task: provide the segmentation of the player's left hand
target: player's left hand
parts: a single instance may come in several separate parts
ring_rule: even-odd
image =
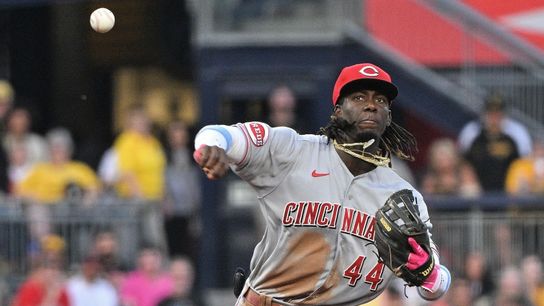
[[[430,255],[421,247],[413,237],[408,237],[408,242],[412,250],[408,256],[408,260],[406,264],[406,267],[411,270],[417,270],[425,264],[428,260]],[[421,286],[423,288],[432,292],[437,289],[435,289],[439,274],[439,269],[438,265],[434,265],[433,270],[425,280]]]

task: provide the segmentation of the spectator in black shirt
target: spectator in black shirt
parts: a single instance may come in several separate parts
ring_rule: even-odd
[[[486,104],[486,111],[483,120],[483,128],[466,153],[466,159],[472,165],[475,170],[481,185],[485,192],[503,192],[505,189],[505,182],[506,174],[511,163],[520,156],[516,145],[513,139],[501,130],[501,125],[504,107],[502,100],[494,99],[496,100],[489,100]]]

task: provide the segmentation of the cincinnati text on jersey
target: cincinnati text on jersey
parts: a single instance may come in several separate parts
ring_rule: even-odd
[[[345,207],[342,208],[340,204],[334,203],[314,201],[308,202],[289,202],[285,204],[282,221],[283,226],[288,227],[292,226],[299,227],[317,227],[335,229],[338,223],[340,217],[341,232],[369,241],[374,241],[375,225],[376,221],[374,217],[362,211],[353,208]]]

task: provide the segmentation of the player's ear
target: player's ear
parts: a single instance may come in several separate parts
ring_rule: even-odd
[[[341,112],[342,101],[341,99],[343,98],[339,98],[337,102],[334,107],[333,111],[335,115],[338,115],[340,111]]]
[[[339,104],[337,104],[336,106],[335,104],[333,111],[334,115],[338,115],[341,110],[341,108]]]

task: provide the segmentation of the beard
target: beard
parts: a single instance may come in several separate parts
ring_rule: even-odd
[[[347,136],[345,142],[366,142],[372,139],[374,139],[376,143],[380,137],[373,131],[360,131],[357,127],[357,122],[349,122],[343,119],[341,119],[343,122],[342,128]]]
[[[325,128],[321,128],[321,133],[322,133],[332,139],[334,139],[339,143],[343,143],[366,142],[370,140],[370,139],[374,139],[376,144],[380,138],[376,131],[362,131],[357,127],[357,121],[351,122],[341,117],[332,116],[330,122]]]
[[[378,137],[376,134],[376,133],[368,131],[363,131],[356,134],[355,141],[353,142],[366,142],[372,139],[377,142],[378,138]]]

